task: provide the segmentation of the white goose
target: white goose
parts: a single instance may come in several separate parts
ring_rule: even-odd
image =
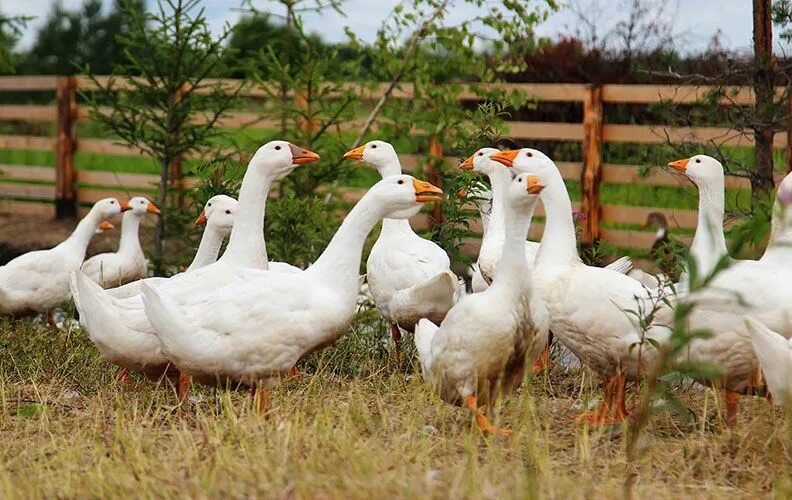
[[[291,172],[296,166],[318,160],[318,155],[283,141],[271,141],[258,149],[250,161],[240,189],[238,209],[235,221],[226,250],[219,260],[189,273],[183,273],[162,281],[150,282],[151,286],[162,286],[181,297],[188,298],[205,290],[216,289],[228,283],[247,279],[236,272],[245,269],[262,270],[267,268],[266,247],[263,234],[265,202],[274,181]],[[98,331],[90,333],[93,337],[113,335],[117,338],[152,335],[153,329],[144,312],[142,294],[138,293],[130,296],[124,292],[124,298],[115,298],[112,291],[106,291],[92,287],[79,290],[78,303],[84,300],[83,293],[98,294],[93,303],[105,304],[102,308],[81,308],[81,314],[88,315],[93,314],[102,315],[93,320],[85,318]]]
[[[133,197],[128,202],[129,209],[122,217],[122,225],[120,242],[118,251],[113,253],[104,253],[96,255],[86,260],[81,267],[81,271],[104,288],[117,287],[146,277],[148,264],[139,241],[139,227],[142,217],[148,213],[159,214],[159,209],[152,203],[144,197]]]
[[[546,304],[550,317],[550,329],[558,339],[580,359],[606,381],[604,398],[600,409],[585,415],[587,423],[601,425],[624,421],[627,416],[625,400],[625,386],[627,379],[638,380],[643,370],[650,370],[656,360],[656,351],[647,344],[642,350],[635,347],[641,340],[639,332],[624,310],[635,308],[634,297],[644,295],[645,289],[638,281],[613,270],[588,266],[581,262],[577,249],[571,201],[560,172],[552,160],[538,150],[526,149],[505,151],[493,155],[492,159],[521,172],[538,176],[545,188],[540,195],[546,214],[546,223],[540,249],[533,268],[536,289]],[[668,337],[669,329],[658,327],[647,332],[646,336],[662,343]]]
[[[107,198],[97,201],[89,212],[78,224],[75,230],[66,240],[49,250],[33,251],[17,257],[0,268],[0,312],[8,314],[18,314],[32,312],[48,312],[70,299],[69,282],[69,273],[78,269],[82,263],[90,240],[100,227],[104,219],[115,216],[128,208],[126,204],[114,198]]]
[[[260,389],[266,394],[270,387],[287,374],[302,356],[333,343],[344,334],[353,315],[359,290],[359,268],[364,242],[374,225],[384,217],[407,217],[416,214],[421,203],[441,199],[442,190],[406,175],[387,177],[373,186],[349,213],[321,256],[305,271],[294,274],[263,272],[251,280],[212,289],[203,294],[184,297],[181,305],[165,287],[152,288],[144,285],[145,309],[169,359],[182,371],[205,383],[239,384]],[[260,408],[267,398],[257,398]]]
[[[778,187],[772,217],[772,226],[770,238],[767,248],[759,262],[785,267],[792,267],[792,172],[782,180]]]
[[[164,278],[148,278],[102,293],[100,286],[84,274],[75,272],[72,276],[71,287],[80,316],[80,322],[104,358],[126,370],[140,373],[155,380],[165,375],[175,377],[178,372],[169,369],[169,361],[164,355],[158,338],[147,330],[146,326],[133,327],[139,320],[132,311],[137,310],[116,307],[112,300],[130,296],[124,288],[130,288],[132,296],[140,291],[142,283],[159,284]],[[216,260],[222,241],[231,231],[236,213],[237,201],[227,196],[219,195],[209,200],[195,223],[207,225],[192,263],[186,272],[191,272]],[[132,324],[127,328],[108,328],[109,324]],[[186,387],[179,385],[180,392],[185,391]],[[146,317],[141,309],[139,313]]]
[[[508,394],[521,384],[527,364],[537,360],[547,341],[549,322],[548,314],[540,297],[534,295],[531,273],[533,264],[526,256],[525,243],[532,216],[538,200],[537,196],[543,188],[538,177],[521,174],[506,188],[504,207],[506,224],[504,246],[498,269],[491,286],[483,292],[463,297],[448,313],[439,327],[427,319],[422,319],[416,327],[415,340],[424,378],[436,385],[442,398],[451,404],[465,404],[474,415],[480,430],[498,434],[509,433],[492,425],[487,418],[478,408],[480,401],[484,400],[489,415],[500,392]]]
[[[385,319],[391,322],[391,334],[397,345],[401,335],[399,328],[412,332],[418,320],[425,317],[438,324],[458,298],[461,288],[457,277],[450,269],[450,260],[445,251],[433,242],[417,235],[406,218],[388,218],[382,221],[382,230],[370,253],[367,263],[367,278],[371,295],[378,309]],[[375,167],[383,179],[402,174],[402,169],[398,157],[392,145],[383,141],[372,141],[348,152],[343,157],[369,163]]]

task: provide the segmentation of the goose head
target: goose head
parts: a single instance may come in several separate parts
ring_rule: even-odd
[[[126,203],[114,198],[105,198],[96,202],[92,207],[90,213],[95,214],[100,221],[111,218],[114,216],[131,209],[131,207]]]
[[[130,208],[130,212],[135,214],[141,216],[145,215],[147,213],[160,214],[160,210],[151,202],[147,198],[143,197],[132,197],[127,203]]]
[[[533,214],[539,199],[539,194],[546,188],[538,176],[523,173],[519,173],[510,184],[507,194],[508,203],[515,208],[522,214]]]
[[[393,175],[398,175],[402,172],[397,153],[394,148],[390,143],[379,140],[372,140],[363,145],[353,149],[344,154],[344,158],[360,161],[374,166],[383,178]]]
[[[235,199],[225,195],[216,195],[208,200],[204,209],[196,220],[196,225],[205,225],[224,235],[228,235],[232,231],[238,203]]]
[[[683,174],[691,180],[699,189],[709,187],[722,186],[724,181],[724,172],[722,164],[714,158],[706,155],[696,155],[689,158],[670,162],[668,166]]]
[[[405,174],[401,174],[385,178],[374,185],[368,192],[366,196],[373,199],[386,215],[387,218],[408,218],[418,213],[423,203],[442,200],[445,195],[441,189],[429,183]]]
[[[517,150],[513,150],[501,151],[492,155],[491,159],[508,167],[513,169],[516,174],[523,173],[538,176],[544,186],[564,186],[563,179],[560,172],[554,162],[546,155],[538,150],[530,148],[524,148]]]
[[[319,155],[309,150],[294,145],[286,141],[278,140],[274,140],[265,144],[258,149],[251,159],[249,164],[248,169],[252,168],[259,173],[272,175],[279,180],[285,177],[297,166],[317,161],[320,159]]]
[[[491,156],[499,152],[499,149],[486,147],[480,149],[466,159],[463,163],[459,165],[459,168],[463,170],[471,170],[490,176],[496,169],[503,168],[503,165],[498,162],[492,160]]]

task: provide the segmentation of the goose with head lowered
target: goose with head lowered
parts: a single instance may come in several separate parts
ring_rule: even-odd
[[[148,278],[111,290],[109,294],[102,293],[99,285],[82,273],[72,273],[71,287],[80,316],[80,322],[103,357],[125,370],[140,373],[155,380],[165,375],[176,378],[177,370],[169,370],[169,362],[163,353],[159,339],[144,326],[134,327],[139,321],[138,313],[145,316],[142,310],[117,308],[108,297],[120,299],[140,293],[142,283],[158,284],[167,278]],[[196,221],[197,225],[206,225],[197,253],[186,273],[190,273],[216,260],[222,241],[232,230],[238,201],[225,195],[218,195],[210,199]],[[113,326],[125,323],[132,326],[122,329]]]
[[[112,288],[145,278],[148,270],[148,262],[143,252],[139,239],[139,228],[141,220],[147,213],[160,214],[159,209],[145,197],[133,197],[127,203],[130,209],[123,214],[122,219],[121,237],[118,251],[113,253],[104,253],[96,255],[86,260],[81,267],[81,271],[104,288]]]
[[[371,250],[367,263],[367,279],[373,300],[383,317],[391,323],[391,331],[394,341],[398,342],[401,336],[399,328],[412,332],[418,320],[425,317],[438,324],[458,298],[462,288],[457,277],[450,269],[450,260],[446,252],[435,243],[416,234],[407,218],[390,217],[383,220],[380,234]],[[373,165],[384,179],[403,174],[400,161],[392,145],[384,141],[374,140],[347,152],[344,157]]]
[[[215,262],[187,273],[183,273],[164,280],[152,281],[148,285],[165,287],[180,298],[193,296],[207,290],[215,289],[232,282],[247,279],[241,272],[259,271],[267,269],[266,247],[263,233],[265,206],[267,196],[274,182],[286,175],[296,167],[320,159],[315,153],[295,146],[285,141],[271,141],[258,149],[249,162],[240,190],[238,208],[228,244],[221,258]],[[95,314],[101,316],[90,322],[96,327],[114,331],[96,332],[91,335],[123,337],[153,335],[153,329],[143,310],[143,298],[141,293],[124,294],[124,298],[115,298],[112,292],[89,287],[80,291],[79,302],[84,302],[83,293],[98,295],[93,301],[104,305],[96,308],[81,308],[81,314]]]
[[[539,195],[546,213],[546,222],[540,248],[533,267],[535,289],[546,305],[550,320],[550,331],[570,350],[605,381],[605,395],[599,409],[582,417],[588,424],[603,425],[621,422],[626,419],[625,386],[628,379],[636,381],[644,370],[651,370],[657,358],[655,349],[649,345],[641,349],[635,347],[642,343],[640,333],[624,310],[635,308],[634,297],[643,295],[645,290],[641,283],[621,273],[612,270],[584,265],[578,254],[571,201],[560,172],[554,162],[540,151],[528,148],[519,150],[503,151],[492,155],[492,159],[522,173],[537,176],[545,187]],[[663,342],[669,335],[668,328],[652,328],[645,335],[657,342]]]
[[[441,199],[441,189],[407,175],[388,176],[373,186],[348,214],[321,256],[302,273],[289,274],[266,271],[249,280],[211,289],[199,294],[177,297],[164,287],[149,287],[144,284],[145,310],[168,357],[178,368],[200,382],[248,386],[263,391],[262,395],[287,374],[302,356],[331,344],[344,335],[353,316],[359,289],[359,267],[366,236],[383,217],[408,217],[417,213],[422,203]],[[256,398],[260,405],[269,398]]]
[[[490,414],[500,392],[507,394],[520,385],[524,376],[526,364],[537,360],[547,341],[549,317],[543,302],[533,291],[532,268],[525,251],[525,241],[539,194],[544,187],[536,176],[520,174],[504,189],[505,235],[502,256],[491,286],[482,292],[466,296],[453,306],[439,327],[427,319],[422,319],[416,327],[415,342],[425,379],[437,386],[440,395],[446,402],[465,405],[470,409],[481,431],[497,434],[507,434],[506,430],[495,427],[485,415]],[[483,414],[478,410],[482,401],[488,410]]]
[[[7,314],[20,314],[34,312],[45,313],[68,301],[71,296],[69,286],[69,273],[79,269],[83,262],[88,245],[104,220],[114,216],[129,208],[126,204],[115,198],[106,198],[96,202],[86,216],[80,221],[72,234],[65,240],[51,249],[30,252],[20,256],[0,267],[0,312]]]

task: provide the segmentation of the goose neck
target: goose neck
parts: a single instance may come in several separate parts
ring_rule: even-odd
[[[58,246],[66,246],[71,248],[75,253],[80,254],[84,257],[90,242],[101,222],[103,218],[97,213],[91,210],[86,216],[82,218],[71,235]]]
[[[400,175],[402,174],[402,169],[398,157],[394,157],[388,159],[383,162],[376,165],[375,166],[382,179],[393,176]]]
[[[267,256],[264,235],[264,220],[267,197],[276,177],[268,172],[261,172],[256,168],[249,166],[243,179],[238,198],[238,210],[227,248],[221,259],[235,267],[247,267],[263,269],[267,269]]]
[[[204,231],[197,251],[192,262],[188,268],[187,272],[204,267],[215,262],[217,259],[224,237],[221,233],[211,226],[207,225]]]
[[[122,223],[121,236],[119,246],[119,253],[134,254],[138,254],[142,256],[143,252],[139,240],[139,228],[141,219],[140,215],[131,211],[126,211],[122,217]]]
[[[537,256],[537,264],[568,264],[575,261],[579,261],[579,256],[577,251],[575,227],[573,219],[572,204],[565,186],[559,176],[557,182],[551,182],[542,192],[540,196],[545,210],[546,217],[545,226],[539,252]]]
[[[516,207],[506,202],[504,207],[505,217],[505,236],[503,250],[498,266],[492,287],[496,289],[503,288],[508,293],[522,295],[524,287],[531,281],[531,270],[525,254],[525,243],[532,219],[534,208]]]
[[[704,184],[699,189],[698,220],[693,242],[691,246],[691,253],[702,267],[701,271],[707,274],[712,271],[712,266],[728,253],[723,232],[723,225],[725,206],[724,200],[725,196],[723,186],[712,186]]]
[[[348,214],[322,254],[306,271],[321,280],[330,283],[340,291],[345,291],[356,296],[359,286],[359,272],[363,249],[367,236],[373,228],[385,215],[372,199],[364,196]]]

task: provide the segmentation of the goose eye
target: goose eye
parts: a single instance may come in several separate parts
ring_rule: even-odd
[[[401,180],[401,179],[396,182],[401,185],[404,184],[404,180]]]
[[[277,145],[276,147],[275,145],[275,150],[280,150],[281,148],[281,146]]]
[[[212,205],[213,204],[209,203],[208,202],[207,207],[211,207]]]
[[[226,210],[225,213],[230,215],[231,213],[231,211],[230,210]]]
[[[528,152],[525,154],[529,157],[531,157],[534,155],[530,152]]]
[[[483,152],[479,152],[478,155],[479,156],[483,156]]]
[[[373,148],[371,149],[376,149],[377,147],[376,143],[375,145],[374,143],[371,147]]]
[[[701,163],[701,159],[696,159],[695,162],[697,163]]]
[[[111,200],[110,204],[115,204],[115,201],[113,200]]]

